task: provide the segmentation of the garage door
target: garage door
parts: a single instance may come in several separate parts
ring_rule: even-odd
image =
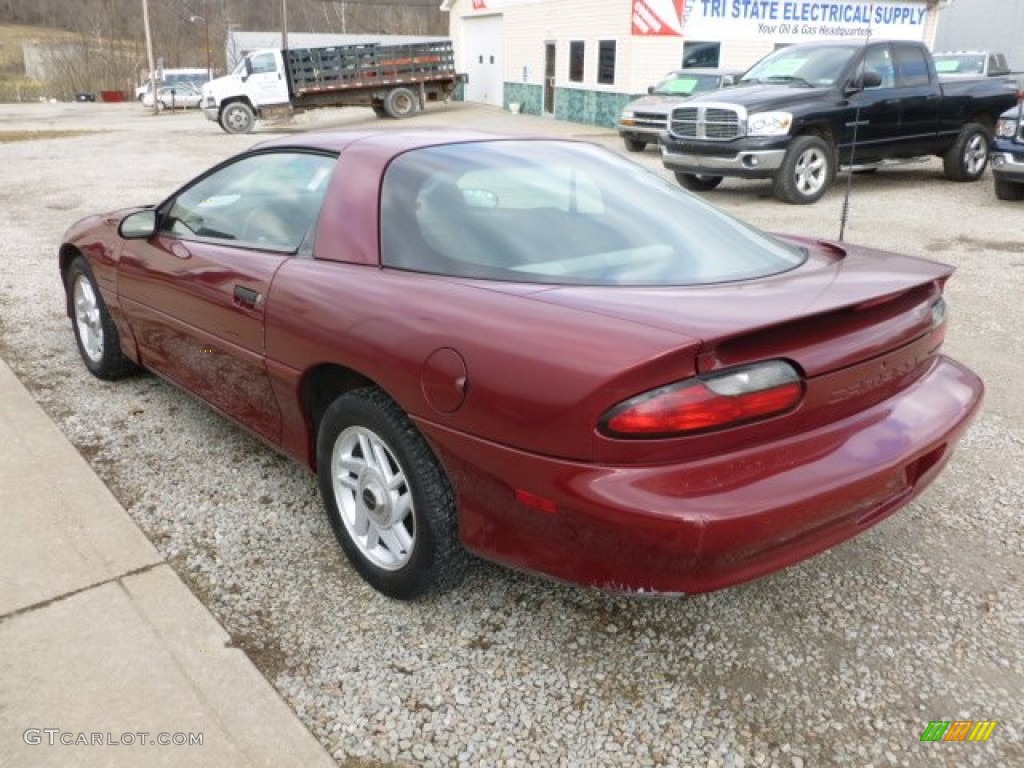
[[[494,15],[463,20],[463,37],[465,70],[469,78],[465,91],[465,100],[503,106],[503,91],[504,73],[502,52],[503,48],[503,15]]]

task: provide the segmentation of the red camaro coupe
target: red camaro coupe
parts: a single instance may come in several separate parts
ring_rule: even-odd
[[[466,552],[570,582],[627,592],[691,593],[726,587],[783,568],[856,535],[904,505],[936,477],[979,405],[984,386],[974,373],[939,353],[947,323],[943,287],[953,270],[932,262],[830,242],[763,234],[609,151],[579,142],[416,131],[313,133],[270,141],[216,166],[155,207],[134,208],[81,220],[69,230],[60,249],[60,268],[80,355],[94,375],[112,380],[142,366],[194,394],[317,474],[330,522],[354,568],[376,589],[406,599],[453,585],[465,570]]]

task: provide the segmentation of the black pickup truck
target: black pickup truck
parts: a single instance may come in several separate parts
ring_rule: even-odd
[[[989,141],[999,115],[1016,103],[1017,93],[1010,84],[990,78],[939,81],[931,55],[923,44],[908,41],[876,42],[824,42],[793,45],[776,51],[756,64],[730,89],[696,95],[672,111],[667,131],[660,136],[663,163],[686,189],[713,190],[725,176],[754,179],[772,179],[775,197],[792,204],[808,204],[817,201],[830,187],[840,166],[853,170],[877,168],[880,164],[942,156],[946,178],[958,181],[976,181],[987,166]]]

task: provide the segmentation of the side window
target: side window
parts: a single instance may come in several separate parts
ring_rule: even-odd
[[[864,59],[864,70],[877,73],[881,79],[881,85],[877,88],[895,88],[895,69],[893,64],[891,51],[888,46],[876,46],[869,49]]]
[[[894,49],[895,53],[895,59],[898,75],[898,87],[918,87],[928,85],[930,81],[929,70],[924,51],[916,46],[897,45]]]
[[[272,73],[277,71],[275,60],[273,54],[267,53],[252,57],[251,61],[253,74]]]
[[[582,41],[571,41],[570,46],[569,69],[569,82],[582,82],[584,77],[585,49],[585,43]]]
[[[185,240],[206,240],[229,241],[235,244],[278,251],[294,252],[299,248],[319,213],[330,178],[337,161],[333,156],[290,151],[263,153],[246,156],[204,178],[178,196],[161,220],[161,232]]]
[[[616,58],[616,41],[613,40],[609,41],[599,41],[598,71],[597,80],[598,84],[606,84],[611,85],[615,83]]]

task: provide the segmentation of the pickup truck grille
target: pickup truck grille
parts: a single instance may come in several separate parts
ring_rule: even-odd
[[[673,110],[670,123],[671,133],[679,137],[722,141],[734,139],[742,135],[742,129],[739,113],[732,109],[717,107],[680,107]]]
[[[662,131],[667,128],[668,118],[666,114],[660,113],[635,112],[633,118],[635,127]]]

